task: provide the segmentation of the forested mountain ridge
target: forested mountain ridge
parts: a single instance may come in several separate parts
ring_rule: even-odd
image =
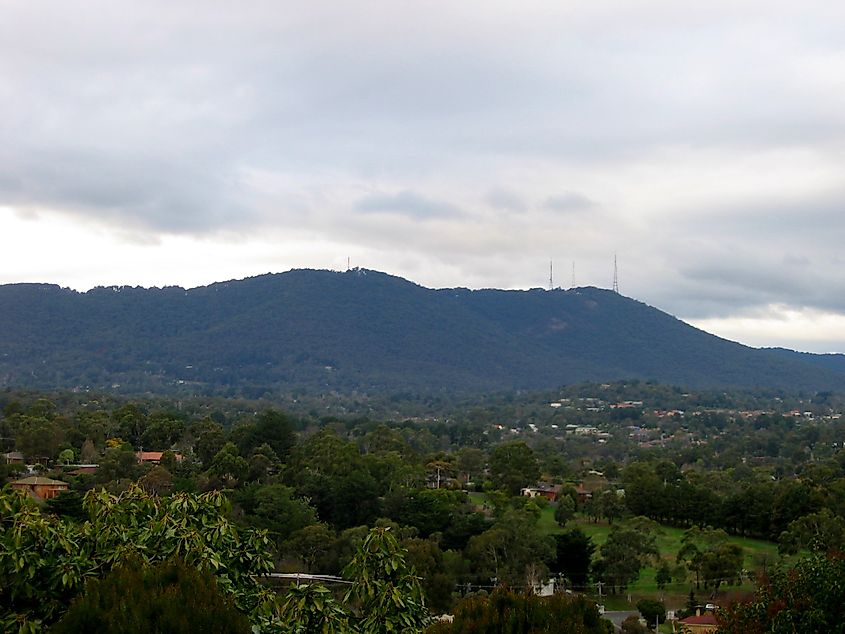
[[[845,386],[845,373],[819,366],[801,356],[788,357],[775,351],[754,349],[710,335],[641,302],[598,288],[514,291],[425,288],[398,277],[359,268],[344,272],[297,270],[192,288],[99,287],[84,293],[45,284],[0,285],[0,384],[46,388],[114,388],[129,391],[289,389],[296,388],[375,391],[428,390],[456,392],[549,387],[586,380],[649,379],[678,385],[837,389]]]

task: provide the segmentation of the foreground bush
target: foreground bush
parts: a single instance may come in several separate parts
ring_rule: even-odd
[[[841,553],[825,554],[815,554],[797,563],[793,568],[780,568],[761,581],[753,599],[731,605],[720,617],[720,634],[765,634],[822,633],[843,632],[845,620],[845,556]]]
[[[114,569],[101,580],[88,581],[83,596],[73,602],[66,616],[50,631],[59,634],[73,634],[81,631],[90,634],[134,634],[141,632],[152,634],[190,634],[194,632],[213,634],[250,634],[250,622],[235,608],[234,601],[220,592],[213,574],[188,566],[179,560],[173,560],[155,565],[147,565],[136,559],[125,563]]]
[[[613,625],[600,617],[596,604],[580,596],[558,594],[548,597],[539,597],[532,594],[517,593],[505,588],[496,588],[489,597],[478,596],[465,599],[456,606],[453,623],[438,623],[427,630],[427,634],[541,634],[546,633],[569,634],[609,634],[613,632]]]

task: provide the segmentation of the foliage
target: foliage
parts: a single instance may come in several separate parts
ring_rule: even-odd
[[[649,625],[657,623],[664,623],[666,619],[666,608],[664,602],[651,599],[642,599],[636,603],[637,609]]]
[[[499,445],[490,454],[490,471],[494,485],[507,491],[512,495],[519,494],[521,488],[535,484],[540,474],[539,465],[533,451],[524,441],[511,441]]]
[[[574,517],[575,513],[575,502],[570,496],[562,496],[557,502],[554,513],[554,520],[562,527]]]
[[[622,634],[648,634],[649,630],[650,629],[640,623],[640,618],[635,615],[630,615],[622,622],[621,629]]]
[[[280,614],[281,621],[285,623],[289,629],[290,634],[346,634],[352,630],[348,615],[344,609],[335,599],[332,593],[323,586],[314,584],[299,585],[295,584],[288,589]]]
[[[556,554],[555,561],[551,564],[552,572],[562,573],[575,588],[585,588],[588,581],[592,558],[596,548],[589,536],[579,529],[576,528],[561,534],[555,535],[556,545]]]
[[[537,577],[543,577],[543,566],[555,558],[555,545],[552,537],[544,534],[537,528],[537,517],[528,510],[510,510],[505,512],[490,529],[470,539],[466,549],[466,554],[473,564],[477,575],[486,580],[495,578],[502,582],[515,586],[530,585],[538,581]]]
[[[666,585],[672,582],[672,571],[667,561],[661,560],[655,575],[655,579],[658,589],[661,590],[665,589]]]
[[[802,549],[824,552],[830,550],[842,550],[845,546],[845,520],[841,517],[835,515],[828,509],[823,509],[818,512],[804,516],[790,523],[788,529],[782,533],[779,539],[779,551],[784,554],[795,554]]]
[[[357,629],[364,634],[380,634],[384,632],[407,632],[420,631],[427,623],[429,618],[420,581],[415,575],[415,571],[406,565],[405,554],[394,536],[385,528],[377,528],[370,531],[356,554],[344,570],[344,575],[353,579],[354,583],[346,595],[345,602],[355,602],[355,620]]]
[[[649,530],[632,526],[621,527],[617,525],[613,527],[606,541],[600,548],[601,559],[595,565],[596,573],[601,580],[607,584],[611,592],[625,589],[629,584],[637,579],[641,570],[645,565],[656,557],[658,553],[654,534]]]
[[[685,532],[682,541],[682,546],[677,553],[677,562],[684,562],[689,570],[696,572],[696,586],[703,580],[706,588],[712,587],[717,590],[723,582],[741,582],[744,553],[741,547],[734,543],[729,543],[727,534],[720,529],[693,527]]]
[[[798,562],[793,568],[781,567],[760,582],[754,598],[746,602],[732,604],[720,617],[720,634],[791,634],[797,632],[841,632],[845,616],[845,560],[840,553],[826,555],[816,553]]]
[[[150,565],[130,557],[101,579],[88,581],[83,594],[73,602],[65,616],[49,630],[58,634],[82,632],[93,634],[133,634],[140,632],[171,634],[202,632],[212,634],[249,634],[250,623],[235,607],[232,598],[221,595],[213,573],[187,566],[177,559]]]
[[[380,272],[356,270],[344,272],[298,270],[191,289],[110,287],[79,293],[51,285],[21,284],[0,286],[0,349],[0,374],[8,384],[41,387],[84,385],[108,390],[116,382],[131,391],[202,389],[260,396],[289,385],[326,391],[390,389],[485,391],[523,387],[546,388],[609,375],[650,378],[690,385],[739,385],[807,389],[842,388],[841,374],[817,367],[816,357],[789,359],[771,351],[754,350],[696,330],[658,310],[605,289],[581,288],[576,291],[431,290]],[[139,446],[140,433],[123,436]]]
[[[118,496],[92,490],[85,495],[84,506],[89,518],[85,523],[66,522],[52,515],[44,515],[20,493],[4,489],[0,494],[0,616],[6,630],[15,627],[24,632],[56,621],[89,579],[101,577],[131,556],[151,564],[178,556],[189,565],[216,573],[221,592],[233,597],[237,607],[258,623],[275,598],[258,583],[255,576],[272,569],[267,537],[263,533],[238,529],[224,517],[225,498],[217,492],[195,495],[181,493],[167,498],[153,497],[136,485]]]
[[[517,593],[507,588],[496,588],[490,596],[477,596],[465,599],[455,607],[453,622],[434,625],[427,630],[428,634],[540,634],[545,633],[568,634],[607,634],[613,631],[612,624],[602,619],[595,604],[581,596],[558,594],[548,597],[539,597],[532,594]]]

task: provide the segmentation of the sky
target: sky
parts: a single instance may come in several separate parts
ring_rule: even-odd
[[[0,283],[47,282],[83,290],[99,285],[194,286],[294,268],[345,269],[348,264],[395,274],[429,287],[512,288],[548,287],[551,261],[555,286],[612,286],[615,256],[620,291],[718,335],[754,346],[782,346],[817,352],[845,351],[845,3],[720,0],[389,1],[227,2],[215,0],[164,2],[6,0],[0,7]]]

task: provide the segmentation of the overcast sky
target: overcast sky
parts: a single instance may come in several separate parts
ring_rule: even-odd
[[[190,286],[301,267],[345,269],[347,264],[381,270],[433,287],[546,287],[553,259],[556,285],[611,287],[616,253],[620,291],[725,337],[753,345],[782,345],[806,351],[845,351],[845,3],[645,0],[281,2],[154,1],[52,2],[6,0],[0,6],[0,282],[52,282],[82,290],[111,284]]]

